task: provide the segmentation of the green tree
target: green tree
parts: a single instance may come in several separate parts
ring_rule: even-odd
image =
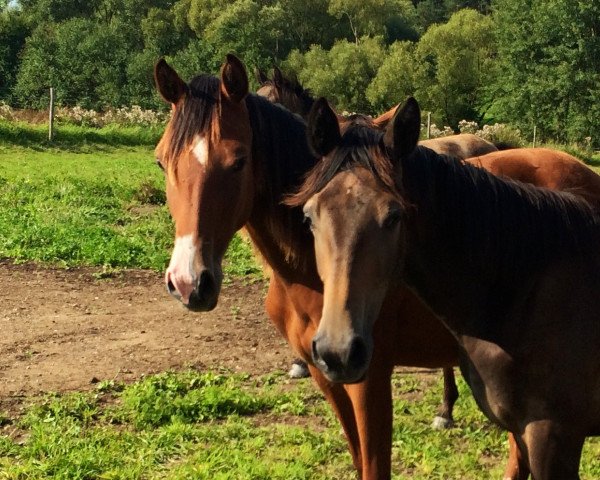
[[[216,20],[225,8],[233,2],[221,0],[189,0],[189,9],[187,15],[190,28],[194,31],[199,38],[202,38],[210,24]]]
[[[364,38],[357,44],[343,40],[336,42],[329,52],[318,46],[313,46],[305,55],[295,50],[288,58],[286,65],[297,74],[304,86],[309,88],[318,95],[326,96],[338,109],[364,113],[371,113],[373,109],[365,94],[366,89],[376,75],[379,68],[385,56],[385,49],[381,38],[368,38]]]
[[[113,28],[101,27],[91,19],[75,18],[53,26],[42,26],[34,31],[27,41],[15,88],[15,93],[23,104],[38,107],[43,106],[46,87],[53,86],[56,90],[56,96],[59,103],[70,105],[78,104],[87,108],[100,108],[111,105],[119,106],[127,101],[123,96],[126,67],[130,56],[118,25]]]
[[[283,13],[282,22],[282,28],[284,29],[289,51],[293,48],[306,52],[311,45],[319,45],[326,49],[330,49],[336,39],[345,38],[348,32],[348,28],[340,23],[328,12],[330,0],[279,0],[276,4],[280,7]]]
[[[497,119],[515,124],[525,131],[531,131],[535,124],[541,136],[562,141],[580,141],[589,136],[596,146],[600,145],[600,54],[600,4],[596,2],[575,2],[568,0],[494,0],[494,8],[500,72],[491,88],[493,99],[491,111]]]
[[[282,27],[283,11],[279,5],[263,5],[253,0],[236,0],[224,9],[220,10],[220,14],[209,24],[205,28],[203,34],[200,38],[213,45],[217,56],[221,62],[227,53],[233,52],[239,55],[247,65],[264,69],[269,68],[273,62],[286,57],[288,52],[283,48],[285,35]]]
[[[93,16],[101,0],[91,0],[87,1],[75,0],[20,0],[19,5],[27,17],[33,25],[48,22],[58,22],[76,17],[88,17]]]
[[[416,93],[424,109],[430,110],[445,123],[456,129],[461,119],[481,121],[486,105],[486,92],[485,88],[494,72],[493,61],[495,49],[492,33],[492,19],[469,8],[453,14],[446,24],[432,25],[421,38],[416,49],[417,68],[415,73]]]
[[[420,32],[425,32],[432,24],[439,23],[446,23],[453,14],[462,9],[469,8],[476,10],[483,14],[489,14],[491,7],[491,0],[413,0],[416,11],[416,19],[415,24],[418,28]]]
[[[153,7],[148,12],[146,16],[141,22],[141,28],[143,35],[145,48],[156,52],[157,56],[164,55],[174,54],[185,47],[192,36],[192,32],[187,27],[187,25],[178,25],[176,16],[173,10],[161,9]]]
[[[183,50],[179,51],[173,56],[169,58],[169,62],[184,79],[190,79],[194,76],[200,73],[208,73],[217,74],[224,58],[219,56],[215,50],[214,46],[201,39],[195,39]]]
[[[330,0],[329,7],[329,12],[341,21],[347,21],[353,38],[356,44],[364,36],[382,36],[387,37],[392,41],[399,38],[392,38],[393,33],[403,32],[407,35],[413,36],[412,23],[415,17],[415,11],[412,3],[408,0]]]
[[[19,63],[19,56],[25,44],[26,39],[29,34],[29,30],[20,11],[6,7],[7,2],[0,10],[0,98],[9,99],[11,90],[14,86]]]
[[[397,42],[391,45],[375,77],[366,90],[366,95],[375,112],[382,113],[390,108],[394,105],[404,100],[407,96],[415,94],[415,82],[414,73],[417,68],[415,56],[415,44],[405,41],[403,42]]]

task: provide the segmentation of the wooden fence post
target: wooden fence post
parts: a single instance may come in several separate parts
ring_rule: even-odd
[[[431,135],[431,112],[428,112],[427,115],[427,139],[430,139]]]
[[[49,126],[48,137],[49,141],[53,141],[54,131],[53,125],[54,121],[54,91],[53,87],[50,87],[50,94],[49,115]]]
[[[533,141],[532,148],[535,148],[536,144],[536,139],[537,127],[538,126],[534,125],[533,132]]]

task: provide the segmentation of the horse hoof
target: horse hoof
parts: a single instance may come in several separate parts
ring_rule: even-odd
[[[452,428],[454,424],[453,420],[445,418],[440,416],[436,416],[433,421],[431,425],[433,429],[440,430]]]
[[[301,360],[297,359],[292,363],[291,369],[288,372],[288,376],[293,379],[297,379],[306,378],[310,377],[310,373],[306,364],[306,363]]]

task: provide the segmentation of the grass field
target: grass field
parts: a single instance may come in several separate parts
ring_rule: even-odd
[[[95,391],[33,399],[25,412],[0,412],[0,479],[258,479],[346,479],[355,477],[338,422],[309,380],[291,384],[282,374],[265,377],[181,371],[150,377],[131,385],[102,382]],[[53,146],[44,143],[45,130],[0,124],[0,256],[63,265],[98,265],[107,269],[132,267],[162,270],[168,260],[172,243],[172,228],[164,200],[162,173],[153,164],[153,146],[159,133],[134,129],[91,131],[67,127],[60,130]],[[460,382],[461,398],[456,409],[457,427],[445,432],[435,432],[428,427],[441,397],[439,376],[395,375],[395,422],[393,446],[393,478],[434,479],[467,479],[500,478],[506,456],[505,436],[487,422],[475,407],[464,383]],[[237,237],[228,252],[227,275],[259,275],[247,244]],[[600,478],[600,441],[590,440],[586,445],[581,474],[584,479]],[[600,155],[590,159],[596,167],[600,165]]]
[[[18,419],[3,417],[0,422],[12,435],[0,437],[0,478],[13,480],[28,479],[217,479],[345,480],[355,478],[339,425],[325,402],[308,380],[292,383],[279,374],[254,379],[250,376],[192,372],[159,374],[128,386],[108,382],[101,383],[94,392],[40,398]],[[488,423],[475,406],[464,383],[459,381],[461,395],[455,411],[457,426],[447,431],[433,431],[429,425],[441,396],[442,386],[439,375],[396,374],[394,378],[395,422],[393,437],[393,479],[466,479],[501,478],[506,455],[506,436]],[[600,442],[593,440],[586,444],[582,466],[582,479],[600,479]]]

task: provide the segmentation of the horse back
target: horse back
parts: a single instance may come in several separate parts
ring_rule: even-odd
[[[459,159],[464,159],[472,157],[484,155],[498,150],[492,143],[473,134],[460,134],[424,140],[419,142],[419,144],[433,150],[437,153],[453,157]]]
[[[564,152],[543,148],[524,148],[499,151],[476,157],[467,159],[467,163],[484,168],[495,175],[508,177],[514,180],[554,190],[566,191],[582,197],[595,207],[600,209],[600,176],[578,159]]]

